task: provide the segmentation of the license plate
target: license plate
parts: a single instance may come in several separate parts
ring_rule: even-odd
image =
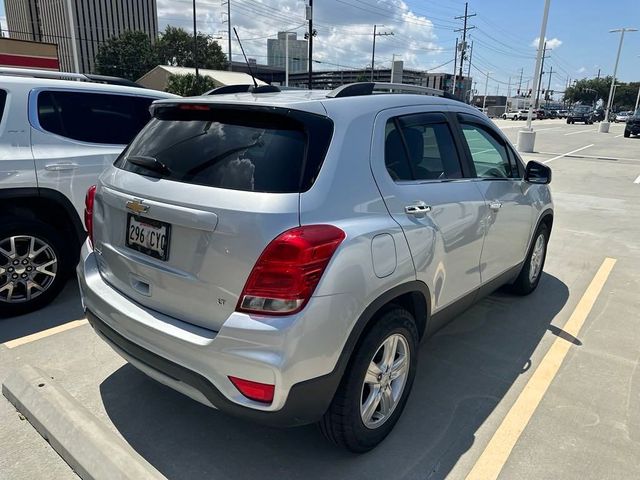
[[[171,225],[167,223],[130,214],[127,215],[127,225],[126,246],[157,259],[167,261],[169,254],[169,245]]]

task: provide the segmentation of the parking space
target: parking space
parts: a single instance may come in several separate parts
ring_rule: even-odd
[[[406,410],[389,438],[374,451],[357,457],[327,445],[314,426],[283,430],[262,427],[215,412],[153,381],[122,361],[84,322],[75,282],[71,280],[63,293],[50,307],[30,315],[0,322],[0,381],[17,365],[30,364],[46,372],[161,473],[171,479],[214,478],[323,478],[455,479],[476,478],[529,479],[640,478],[640,331],[637,327],[640,283],[640,184],[634,182],[640,175],[640,139],[621,137],[623,125],[612,124],[610,134],[597,134],[597,125],[568,125],[562,120],[536,120],[536,152],[524,158],[547,162],[553,169],[552,191],[557,209],[544,275],[537,291],[527,297],[515,297],[499,291],[476,305],[422,344],[417,377]],[[0,478],[74,479],[72,471],[2,396],[0,402],[0,442],[8,446],[0,457]],[[513,142],[525,122],[497,120],[498,124]],[[600,272],[603,264],[612,266],[605,275]]]

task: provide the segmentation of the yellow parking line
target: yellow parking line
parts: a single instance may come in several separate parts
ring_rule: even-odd
[[[561,338],[557,338],[524,388],[507,414],[465,480],[494,480],[498,477],[512,450],[528,423],[558,371],[572,344]],[[606,257],[563,329],[567,334],[577,337],[608,277],[617,260]]]
[[[52,335],[75,328],[87,324],[87,319],[82,319],[73,321],[42,331],[6,342],[3,345],[10,349],[29,343],[33,342]]]

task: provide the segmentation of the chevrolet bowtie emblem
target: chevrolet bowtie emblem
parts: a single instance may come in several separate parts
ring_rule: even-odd
[[[132,201],[128,201],[126,204],[126,208],[136,214],[147,213],[150,207],[147,205],[143,205],[143,200],[135,199]]]

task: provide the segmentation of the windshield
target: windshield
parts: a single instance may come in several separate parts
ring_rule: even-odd
[[[574,111],[580,113],[590,112],[591,108],[587,106],[576,106],[575,108],[574,106]]]

